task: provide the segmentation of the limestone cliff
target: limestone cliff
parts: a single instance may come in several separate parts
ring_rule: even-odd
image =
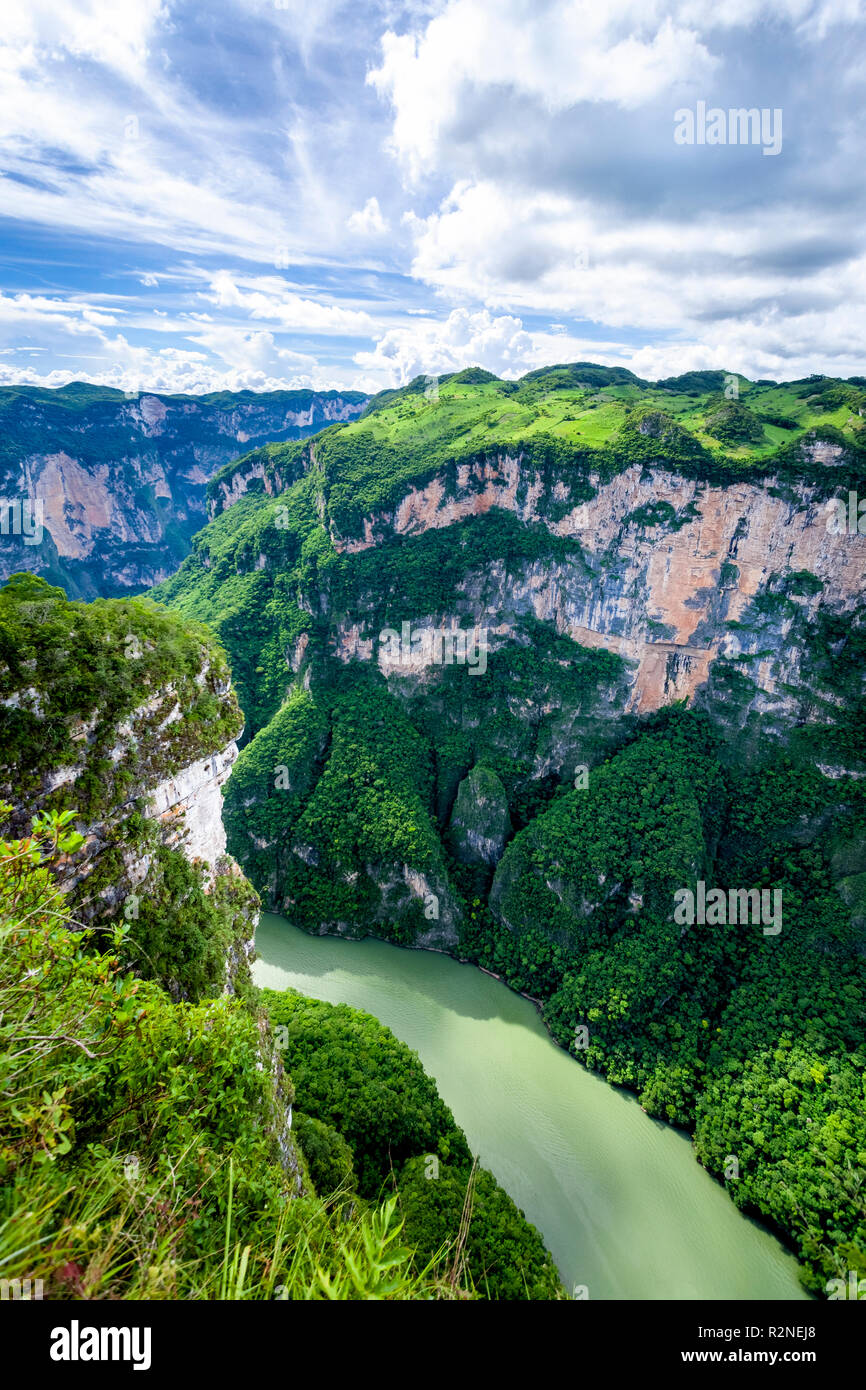
[[[416,384],[370,401],[359,419],[293,445],[268,445],[228,464],[209,484],[212,516],[178,573],[158,591],[165,602],[212,621],[231,654],[248,735],[227,805],[230,845],[268,901],[310,929],[377,934],[422,945],[461,929],[460,899],[481,891],[508,838],[531,822],[553,797],[622,748],[662,707],[684,703],[708,715],[724,761],[739,764],[783,752],[831,777],[866,772],[866,747],[859,729],[866,707],[866,533],[837,525],[832,502],[866,483],[860,383],[751,383],[747,412],[726,409],[719,379],[646,384],[577,363],[508,383],[466,372],[444,380],[434,401]]]
[[[192,908],[207,901],[220,905],[220,926],[225,928],[224,970],[228,989],[247,971],[256,917],[255,895],[226,851],[221,792],[235,762],[242,721],[223,656],[201,632],[189,630],[145,604],[107,604],[101,609],[69,602],[41,580],[20,576],[0,592],[4,628],[0,661],[0,726],[3,732],[0,789],[12,826],[25,832],[33,815],[44,809],[72,809],[84,844],[58,866],[57,881],[79,921],[99,925],[125,921],[134,932],[148,911],[165,916],[173,893],[181,892]],[[177,855],[190,867],[178,882]]]
[[[306,391],[221,393],[199,397],[120,392],[77,383],[55,391],[21,387],[0,388],[0,419],[4,433],[0,453],[0,497],[9,501],[28,501],[37,506],[39,527],[7,525],[0,540],[0,580],[23,568],[44,575],[77,597],[138,592],[173,573],[189,549],[190,537],[206,522],[205,491],[209,477],[227,461],[265,441],[298,438],[359,413],[366,399],[362,394]]]
[[[592,497],[562,511],[571,486],[568,477],[542,476],[525,454],[517,452],[458,466],[455,485],[437,474],[424,487],[408,489],[392,509],[364,518],[361,537],[332,536],[338,552],[355,556],[400,538],[413,538],[500,510],[576,544],[565,559],[556,553],[514,566],[506,556],[464,576],[446,610],[412,614],[415,629],[470,622],[486,625],[493,650],[514,640],[518,620],[528,614],[587,648],[603,648],[625,659],[628,689],[622,712],[644,714],[679,699],[709,708],[742,729],[760,717],[768,730],[811,719],[838,700],[809,662],[816,630],[826,616],[852,619],[866,598],[866,535],[835,531],[829,523],[826,490],[770,478],[763,484],[711,485],[661,467],[631,466],[610,479],[588,474]],[[374,634],[355,613],[336,626],[336,649],[342,660],[373,658]],[[388,679],[404,674],[389,667],[387,650],[379,644],[374,657]],[[737,714],[731,715],[731,676],[737,680]]]

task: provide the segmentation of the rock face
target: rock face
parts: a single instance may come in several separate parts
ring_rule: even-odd
[[[290,391],[261,394],[246,392],[197,397],[135,395],[78,384],[52,391],[19,387],[0,389],[3,441],[0,453],[0,498],[32,501],[37,510],[32,525],[10,523],[0,538],[0,580],[18,570],[29,570],[61,585],[73,597],[109,596],[140,591],[173,574],[188,551],[190,539],[206,522],[205,490],[209,477],[227,461],[265,442],[300,438],[330,423],[354,418],[367,401],[361,393]]]
[[[164,779],[150,793],[147,804],[148,814],[159,821],[164,843],[173,848],[181,848],[188,858],[201,861],[213,868],[226,852],[226,836],[222,821],[222,788],[229,776],[238,753],[237,745],[233,740],[226,748],[186,766],[174,775]]]
[[[544,558],[515,568],[495,561],[460,584],[448,613],[413,615],[414,626],[485,620],[493,648],[514,637],[515,621],[528,613],[588,648],[603,648],[626,659],[629,689],[624,711],[643,715],[674,701],[711,705],[730,700],[730,690],[723,695],[717,677],[735,672],[741,685],[740,722],[759,716],[781,725],[807,716],[815,700],[827,699],[809,666],[815,626],[826,615],[853,615],[866,598],[866,535],[836,532],[829,523],[825,495],[805,484],[713,486],[660,467],[628,467],[611,479],[588,476],[594,496],[566,510],[556,503],[568,493],[567,481],[545,479],[518,453],[459,465],[454,486],[439,474],[421,488],[410,488],[392,509],[363,519],[360,537],[332,536],[339,552],[359,555],[395,537],[415,537],[499,509],[547,528],[552,538],[577,541],[572,556]],[[354,615],[337,629],[336,650],[345,659],[374,655],[370,636]]]
[[[226,803],[231,848],[267,901],[310,930],[376,933],[408,945],[449,939],[453,912],[443,913],[449,864],[496,867],[513,826],[526,826],[561,790],[599,767],[664,706],[685,703],[707,713],[731,764],[779,751],[845,772],[866,770],[860,741],[850,736],[851,712],[866,708],[864,604],[866,536],[839,529],[829,500],[866,470],[866,451],[854,439],[823,437],[818,428],[771,453],[710,451],[663,410],[631,408],[607,444],[590,444],[582,432],[601,399],[573,401],[587,416],[563,413],[562,401],[532,395],[539,383],[484,393],[473,425],[464,381],[455,381],[451,402],[427,407],[408,389],[393,402],[374,400],[360,421],[296,445],[260,449],[227,465],[208,485],[215,524],[197,536],[194,553],[159,596],[214,621],[234,660],[250,734]],[[518,439],[520,412],[540,400],[548,413]],[[428,894],[441,899],[439,920],[420,916]]]
[[[224,655],[203,632],[144,603],[108,601],[97,605],[71,602],[41,579],[22,575],[0,592],[0,795],[12,833],[28,834],[35,815],[67,811],[83,842],[56,865],[55,874],[76,923],[112,927],[124,922],[177,922],[164,930],[175,940],[189,911],[193,941],[210,937],[213,946],[206,966],[209,988],[219,981],[222,961],[226,988],[247,977],[258,898],[226,851],[226,834],[222,824],[222,789],[236,760],[243,721],[230,682]],[[181,981],[185,956],[180,945],[173,980]],[[195,976],[190,988],[200,989],[202,976]]]
[[[318,935],[337,935],[356,938],[372,934],[385,935],[388,924],[410,913],[424,924],[416,925],[411,941],[413,948],[450,950],[458,946],[461,909],[444,874],[436,873],[427,874],[405,863],[388,865],[379,863],[364,865],[365,874],[378,891],[379,901],[363,921],[330,919],[308,928]],[[296,905],[291,898],[277,899],[276,910],[292,918]],[[295,847],[295,852],[300,854],[300,847]]]
[[[450,822],[449,830],[456,858],[464,864],[495,865],[502,857],[506,844],[512,833],[507,796],[500,778],[492,770],[476,766],[460,784]]]
[[[149,786],[147,776],[131,785],[128,797],[112,801],[101,815],[89,816],[76,823],[85,840],[82,851],[70,860],[58,877],[65,892],[79,895],[95,873],[99,891],[88,895],[77,910],[83,918],[95,918],[107,911],[120,910],[129,892],[140,888],[147,879],[156,843],[181,852],[192,863],[198,863],[205,871],[205,881],[212,884],[217,876],[238,871],[226,851],[226,836],[222,821],[222,790],[239,752],[234,738],[224,748],[179,767]],[[166,689],[132,712],[117,730],[110,757],[117,766],[136,761],[147,746],[149,730],[158,729],[153,716],[175,708],[174,690]],[[43,778],[42,793],[30,794],[21,810],[30,814],[53,793],[63,791],[67,803],[77,804],[76,784],[90,773],[86,752],[92,729],[81,727],[82,759],[78,764],[52,770]],[[140,805],[155,833],[145,842],[130,841],[124,834],[124,826]],[[105,861],[120,854],[108,883],[102,882]]]
[[[311,444],[299,450],[295,456],[284,459],[275,456],[266,448],[251,451],[223,467],[212,477],[207,489],[207,514],[209,521],[227,510],[251,490],[259,489],[269,496],[274,496],[286,490],[310,468],[316,465],[315,445]]]

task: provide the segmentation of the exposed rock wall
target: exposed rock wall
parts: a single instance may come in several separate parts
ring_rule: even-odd
[[[222,821],[222,792],[239,752],[235,738],[240,731],[240,716],[229,682],[212,667],[208,654],[202,648],[202,665],[182,694],[171,680],[112,724],[100,709],[88,719],[69,716],[72,758],[35,774],[26,784],[5,772],[0,791],[12,808],[11,823],[24,834],[35,812],[59,804],[77,810],[75,827],[83,837],[82,847],[57,865],[58,885],[72,901],[74,920],[85,923],[137,918],[137,903],[148,896],[160,873],[151,874],[160,846],[180,853],[202,870],[203,887],[233,901],[234,930],[226,961],[226,988],[231,992],[238,977],[247,975],[257,915],[253,907],[254,897],[234,860],[226,853],[226,835]],[[180,700],[191,700],[190,688],[218,701],[225,717],[215,723],[226,732],[238,731],[223,746],[201,756],[202,735],[182,730]],[[23,687],[4,697],[2,706],[36,720],[50,719],[53,694]],[[94,795],[94,777],[98,777],[99,795]],[[40,741],[34,730],[32,741],[35,750]]]
[[[181,848],[188,858],[201,861],[213,868],[226,852],[226,836],[222,821],[222,788],[229,776],[238,752],[237,745],[233,740],[226,748],[189,765],[174,775],[164,779],[149,793],[148,814],[160,822],[163,842],[174,848]]]
[[[217,468],[265,442],[300,438],[334,422],[349,420],[362,410],[366,398],[358,393],[295,391],[203,398],[142,395],[130,398],[117,391],[93,392],[93,402],[79,404],[74,387],[50,393],[0,389],[3,424],[0,498],[33,500],[40,508],[38,538],[10,525],[0,539],[0,579],[24,568],[61,584],[72,597],[107,596],[139,591],[172,575],[188,551],[191,536],[207,522],[205,487]]]
[[[542,523],[555,536],[579,542],[573,560],[545,559],[513,569],[497,563],[464,581],[450,614],[412,615],[415,626],[457,618],[488,622],[491,642],[510,638],[515,617],[528,611],[587,647],[604,647],[625,657],[630,669],[629,712],[646,713],[672,701],[702,699],[715,663],[735,663],[755,685],[755,710],[763,714],[798,718],[798,687],[809,688],[809,623],[820,611],[852,615],[866,595],[866,535],[837,533],[829,526],[824,498],[807,486],[756,485],[712,486],[661,468],[629,467],[610,480],[588,476],[595,495],[562,513],[569,481],[544,479],[519,453],[458,466],[455,487],[439,474],[422,487],[409,489],[391,510],[364,519],[360,537],[333,536],[337,549],[350,555],[368,550],[391,537],[406,537],[445,527],[496,508],[510,510],[523,521]],[[345,658],[374,656],[370,635],[352,614],[337,631],[337,652]],[[785,592],[785,583],[803,572],[815,579],[805,592]],[[760,601],[780,593],[778,620],[771,625]],[[665,519],[648,525],[645,508],[661,505]],[[385,671],[381,649],[375,655]]]

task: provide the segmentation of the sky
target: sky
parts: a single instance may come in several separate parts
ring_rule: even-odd
[[[551,363],[584,360],[624,366],[649,379],[707,367],[785,381],[811,374],[866,375],[866,60],[862,0],[334,0],[6,0],[0,41],[0,384],[90,381],[130,390],[193,392],[291,387],[378,389],[476,364],[509,379]],[[744,143],[729,110],[763,111],[766,135]]]

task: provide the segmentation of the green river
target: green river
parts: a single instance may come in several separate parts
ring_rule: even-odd
[[[646,1116],[633,1097],[589,1073],[551,1041],[534,1006],[482,971],[436,953],[410,951],[370,939],[359,941],[309,936],[276,915],[263,914],[257,933],[256,984],[278,989],[290,986],[310,996],[363,1009],[377,1017],[416,1052],[477,1153],[544,1237],[568,1289],[584,1285],[590,1299],[804,1299],[794,1259],[767,1230],[739,1214],[723,1189],[696,1163],[688,1137]]]

